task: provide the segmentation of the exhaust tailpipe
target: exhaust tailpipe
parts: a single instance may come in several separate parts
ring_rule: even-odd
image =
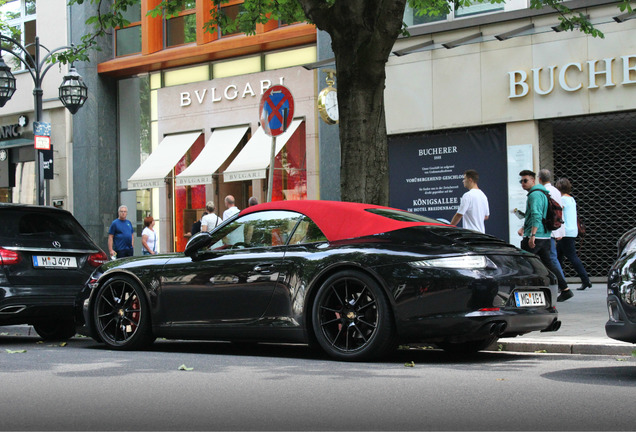
[[[10,305],[12,306],[7,306],[1,309],[0,310],[0,314],[16,314],[21,312],[26,309],[26,306],[22,305]]]
[[[555,320],[546,328],[540,331],[543,332],[554,332],[559,330],[561,326],[562,322],[558,320]]]

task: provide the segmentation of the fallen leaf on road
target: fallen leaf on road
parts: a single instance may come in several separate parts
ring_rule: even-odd
[[[28,351],[26,350],[14,350],[6,349],[5,351],[10,354],[22,353],[26,353]]]
[[[547,353],[547,350],[536,350],[538,351],[533,351],[536,353]]]
[[[409,363],[405,363],[404,366],[407,367],[414,367],[415,365],[416,364],[412,361]]]
[[[497,381],[504,381],[506,380],[502,378],[498,378]]]
[[[67,346],[67,342],[63,342],[58,346],[63,347]]]
[[[36,344],[42,344],[45,342],[41,341],[37,341]]]
[[[633,351],[632,352],[632,356],[636,357],[636,350],[635,350]]]
[[[627,361],[627,359],[623,358],[616,358],[616,361]]]
[[[7,336],[10,334],[6,332],[2,332],[1,334],[0,332],[0,336]]]
[[[503,346],[502,344],[498,344],[498,351],[503,351]]]
[[[185,364],[181,364],[183,365],[179,366],[178,370],[187,371],[191,371],[195,368],[191,367],[187,367]]]

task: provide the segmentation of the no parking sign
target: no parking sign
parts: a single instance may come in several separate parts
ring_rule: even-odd
[[[294,115],[294,101],[291,92],[284,86],[280,85],[276,85],[269,88],[263,95],[261,100],[259,109],[261,126],[267,135],[275,137],[284,133],[287,128],[291,123]]]

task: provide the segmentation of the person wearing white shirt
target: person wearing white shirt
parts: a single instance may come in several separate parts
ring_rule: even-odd
[[[551,197],[562,207],[563,207],[561,192],[550,183],[552,179],[552,173],[547,169],[541,169],[538,174],[539,181],[548,191]],[[563,224],[559,229],[552,231],[551,236],[550,258],[555,268],[560,271],[563,277],[565,277],[557,255],[557,243],[565,234],[565,228]]]
[[[201,222],[201,232],[209,232],[211,231],[222,222],[221,218],[214,213],[215,207],[214,202],[210,201],[206,203],[206,208],[207,214],[202,217]]]
[[[469,190],[462,196],[459,208],[451,221],[450,225],[457,225],[461,219],[463,228],[478,231],[485,234],[485,222],[489,217],[489,209],[488,200],[485,194],[478,187],[479,175],[477,171],[471,169],[464,172],[463,186]]]
[[[239,208],[235,206],[235,200],[233,196],[229,195],[225,197],[225,206],[228,208],[224,211],[223,216],[223,221],[227,220],[228,219],[236,214],[240,212]]]
[[[143,219],[144,225],[144,229],[142,232],[142,255],[153,255],[157,254],[157,236],[154,230],[155,222],[153,216],[148,216]]]

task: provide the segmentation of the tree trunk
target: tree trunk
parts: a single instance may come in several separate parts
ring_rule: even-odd
[[[341,152],[341,197],[343,201],[363,202],[384,205],[388,205],[389,195],[387,132],[384,105],[385,65],[401,29],[406,0],[337,0],[331,8],[317,0],[299,0],[306,13],[319,28],[329,33],[332,40],[332,47],[336,60]]]

